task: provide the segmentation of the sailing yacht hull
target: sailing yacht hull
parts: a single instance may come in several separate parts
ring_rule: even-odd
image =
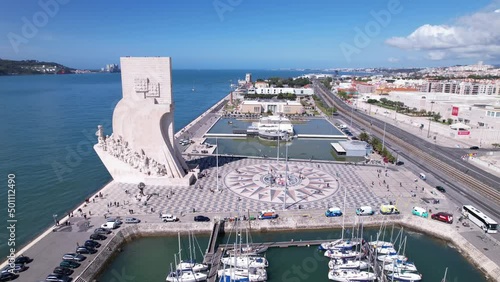
[[[260,268],[246,269],[230,268],[228,269],[223,269],[218,271],[218,276],[220,277],[227,276],[225,277],[230,277],[232,280],[237,281],[240,279],[248,278],[250,282],[258,282],[267,281],[267,271],[264,269]]]
[[[173,272],[168,275],[166,279],[167,282],[193,282],[206,281],[207,279],[207,274],[202,273],[186,272],[176,271],[178,272]]]
[[[247,256],[243,257],[226,257],[221,259],[221,262],[226,265],[231,266],[238,268],[245,268],[243,269],[255,267],[256,268],[263,268],[268,267],[268,262],[266,258],[260,257],[250,257]]]
[[[329,271],[328,276],[329,280],[340,282],[368,282],[375,281],[376,277],[374,273],[362,271],[344,270],[340,270],[342,271]]]

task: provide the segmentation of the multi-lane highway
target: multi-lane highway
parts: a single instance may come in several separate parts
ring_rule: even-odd
[[[500,211],[498,208],[500,204],[500,178],[478,168],[467,162],[462,161],[460,157],[472,151],[466,149],[443,147],[414,136],[414,135],[381,120],[372,117],[361,112],[355,111],[338,97],[334,95],[321,84],[317,81],[314,81],[315,93],[321,97],[325,102],[331,106],[335,105],[341,113],[349,119],[351,115],[355,123],[362,127],[369,129],[370,133],[382,139],[384,126],[385,128],[385,142],[388,147],[393,149],[397,149],[399,155],[404,157],[414,163],[423,171],[433,175],[437,179],[445,183],[464,198],[493,216],[500,219]],[[457,196],[456,201],[464,203]],[[449,193],[452,198],[454,193]]]

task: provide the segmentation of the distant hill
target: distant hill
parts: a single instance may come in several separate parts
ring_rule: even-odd
[[[74,73],[75,69],[70,68],[60,64],[52,62],[46,62],[34,60],[24,60],[20,61],[10,60],[6,60],[0,59],[0,75],[16,75],[39,74],[65,74]]]

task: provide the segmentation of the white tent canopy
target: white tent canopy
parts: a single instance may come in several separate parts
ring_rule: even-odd
[[[461,123],[457,123],[450,125],[450,128],[454,130],[458,130],[462,129],[463,130],[467,130],[471,129],[471,127],[465,124]]]

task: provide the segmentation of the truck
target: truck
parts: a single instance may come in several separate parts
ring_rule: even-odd
[[[275,211],[275,210],[270,209],[272,210],[264,210],[260,212],[258,218],[262,220],[263,219],[274,219],[278,217],[278,215]]]
[[[415,206],[412,210],[412,214],[418,216],[426,218],[428,217],[428,213],[426,209],[420,207]]]

